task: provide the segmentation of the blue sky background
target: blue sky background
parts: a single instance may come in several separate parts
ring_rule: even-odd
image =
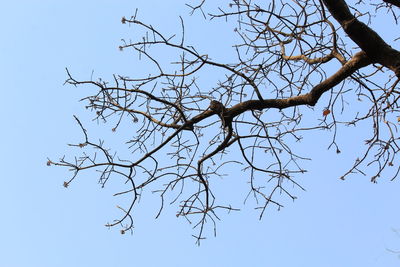
[[[0,117],[1,121],[0,156],[0,266],[14,267],[111,266],[267,266],[275,267],[292,266],[399,266],[400,258],[386,249],[400,250],[400,238],[391,229],[400,229],[400,185],[399,181],[390,182],[383,176],[376,185],[369,182],[369,177],[353,176],[345,181],[338,179],[354,159],[354,153],[360,149],[363,139],[357,143],[344,128],[341,140],[342,154],[327,150],[329,137],[314,135],[296,147],[302,147],[313,160],[307,165],[309,172],[299,179],[307,191],[298,193],[298,200],[284,202],[285,208],[280,211],[270,210],[261,222],[251,205],[241,206],[241,213],[221,214],[222,221],[218,223],[216,239],[210,234],[200,247],[196,246],[191,227],[184,219],[176,218],[174,208],[167,208],[159,220],[153,220],[159,208],[158,197],[146,197],[136,211],[134,234],[121,235],[117,229],[108,229],[103,225],[118,215],[115,205],[121,203],[112,196],[119,181],[102,190],[97,183],[97,176],[92,173],[84,174],[66,190],[61,184],[70,176],[66,169],[46,166],[47,157],[56,159],[63,155],[74,155],[66,144],[80,141],[81,133],[72,116],[77,115],[85,122],[90,123],[91,116],[79,99],[89,94],[91,88],[63,86],[66,77],[65,66],[78,78],[89,79],[93,69],[95,77],[111,78],[113,73],[128,74],[152,71],[141,64],[134,53],[117,50],[122,38],[134,38],[134,29],[120,23],[122,16],[130,17],[139,7],[139,18],[151,23],[172,34],[179,25],[178,15],[185,15],[188,42],[194,44],[218,58],[230,58],[226,43],[232,42],[233,32],[215,30],[224,25],[213,24],[207,28],[199,16],[188,17],[188,10],[181,1],[61,1],[0,1],[1,57],[0,64],[1,94]],[[111,125],[92,129],[103,129],[97,134],[106,138],[111,135]],[[322,103],[315,109],[319,116],[324,108]],[[241,203],[244,195],[238,195],[235,201]],[[224,54],[217,47],[225,47]]]

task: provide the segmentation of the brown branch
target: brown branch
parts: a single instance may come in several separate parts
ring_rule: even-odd
[[[314,106],[322,95],[324,93],[349,77],[356,71],[363,67],[368,66],[371,62],[364,52],[358,52],[334,74],[313,88],[310,92],[305,94],[284,99],[268,99],[260,101],[261,100],[251,100],[245,101],[227,109],[226,114],[231,117],[235,117],[248,110],[262,110],[268,108],[273,108],[284,109],[290,107],[302,105],[309,105]]]
[[[307,105],[314,106],[322,95],[324,93],[349,77],[356,71],[372,63],[365,53],[361,51],[357,53],[348,61],[334,74],[313,88],[309,93],[284,99],[248,100],[235,105],[233,107],[225,109],[225,118],[233,118],[249,110],[261,110],[269,108],[273,108],[284,109],[290,107],[302,105]],[[217,112],[210,110],[206,110],[186,122],[185,129],[191,129],[193,125],[207,118],[217,114]]]
[[[396,76],[400,78],[400,52],[394,49],[389,45],[373,30],[365,24],[361,22],[351,13],[349,8],[344,0],[322,0],[334,18],[340,23],[344,30],[348,35],[371,59],[373,61],[381,64],[395,72]]]

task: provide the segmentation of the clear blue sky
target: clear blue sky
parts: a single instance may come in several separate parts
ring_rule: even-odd
[[[314,159],[308,166],[309,172],[300,179],[307,192],[298,192],[298,201],[285,203],[285,208],[278,212],[271,209],[261,222],[251,205],[239,207],[243,211],[222,216],[223,220],[218,223],[218,234],[215,239],[210,233],[200,247],[195,246],[191,226],[183,219],[176,218],[174,209],[166,209],[160,219],[154,220],[159,203],[157,198],[144,199],[136,213],[134,234],[120,235],[117,229],[108,229],[103,225],[115,217],[118,200],[112,197],[112,188],[101,189],[94,174],[83,175],[67,190],[61,185],[69,174],[65,169],[46,166],[47,157],[54,159],[71,152],[65,144],[80,141],[81,134],[71,115],[75,114],[90,123],[90,116],[78,100],[88,94],[90,88],[62,86],[66,77],[65,66],[82,79],[89,78],[93,69],[96,76],[110,78],[113,73],[130,74],[131,70],[143,68],[134,53],[118,51],[121,38],[134,38],[134,29],[120,23],[122,16],[130,17],[138,7],[140,18],[172,33],[179,24],[178,14],[188,15],[189,10],[185,8],[182,1],[47,1],[1,1],[0,16],[0,62],[1,94],[0,117],[1,121],[0,156],[0,267],[19,267],[154,266],[216,266],[269,266],[273,267],[304,266],[344,267],[349,266],[400,266],[400,260],[396,254],[390,253],[387,249],[400,250],[400,239],[391,229],[400,229],[400,181],[390,182],[382,176],[378,184],[371,184],[368,177],[354,176],[344,182],[338,179],[354,159],[352,155],[361,143],[341,141],[345,148],[340,155],[326,149],[330,142],[327,138],[316,136],[305,140],[304,147],[312,145],[308,152]],[[228,39],[234,32],[213,32],[190,21],[201,21],[200,17],[187,17],[188,37],[205,51],[216,46],[206,38]],[[104,136],[112,132],[106,126]],[[322,105],[315,109],[321,113]]]

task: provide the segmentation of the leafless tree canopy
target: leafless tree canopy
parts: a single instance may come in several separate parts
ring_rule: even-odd
[[[280,197],[285,196],[292,198],[293,187],[302,188],[295,178],[305,172],[301,165],[306,158],[292,149],[292,144],[308,132],[315,135],[328,134],[332,135],[331,148],[340,153],[340,149],[336,139],[339,126],[355,126],[365,122],[370,122],[370,138],[366,140],[364,154],[354,156],[353,166],[343,172],[341,179],[356,173],[368,175],[374,183],[382,176],[394,179],[399,174],[398,155],[399,150],[398,125],[400,116],[397,101],[400,96],[400,52],[393,48],[397,42],[400,0],[371,1],[367,0],[275,0],[269,1],[247,0],[233,0],[217,9],[210,7],[216,3],[204,0],[187,6],[192,15],[186,19],[226,20],[240,41],[233,47],[229,46],[237,55],[228,62],[213,61],[212,57],[186,43],[185,32],[189,31],[181,18],[182,26],[173,37],[166,35],[146,22],[139,20],[137,15],[122,18],[122,23],[143,31],[143,36],[134,36],[133,41],[124,41],[119,48],[126,53],[137,52],[143,62],[147,61],[153,64],[152,74],[142,77],[129,77],[114,75],[114,80],[107,82],[103,80],[78,80],[67,70],[68,78],[66,83],[76,86],[90,86],[96,88],[96,93],[84,99],[99,121],[115,123],[113,130],[117,131],[121,124],[127,121],[135,127],[126,143],[132,153],[129,158],[122,158],[102,142],[93,141],[80,119],[76,119],[83,132],[84,140],[75,146],[85,152],[71,161],[64,157],[56,162],[49,160],[47,164],[66,167],[72,170],[73,176],[64,183],[65,188],[87,169],[99,170],[101,184],[105,185],[111,177],[123,176],[130,188],[115,195],[125,195],[130,199],[130,206],[120,208],[124,215],[108,226],[122,226],[122,233],[133,228],[131,213],[141,194],[155,184],[159,189],[155,191],[161,198],[161,211],[166,203],[178,206],[177,215],[194,222],[198,241],[204,236],[204,227],[207,221],[214,225],[220,211],[237,210],[228,203],[219,203],[213,185],[226,165],[238,164],[243,172],[242,177],[248,181],[248,198],[255,198],[261,218],[267,206],[281,207]],[[386,41],[372,28],[373,22],[383,17],[392,19],[387,31],[393,35]],[[205,87],[197,82],[209,72],[220,74],[218,81]],[[303,122],[317,104],[323,108],[319,120]],[[166,48],[175,58],[167,64],[159,55]],[[362,109],[355,111],[350,108],[359,100],[363,102]]]

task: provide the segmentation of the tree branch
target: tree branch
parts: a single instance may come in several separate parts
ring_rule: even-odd
[[[400,0],[383,0],[383,2],[391,4],[396,6],[400,8]]]
[[[394,49],[389,45],[373,30],[365,24],[361,22],[350,12],[349,8],[344,0],[323,0],[323,1],[332,15],[341,25],[350,38],[370,57],[373,62],[379,63],[395,72],[396,76],[400,78],[400,52]]]
[[[368,66],[371,62],[364,52],[358,52],[334,74],[313,88],[309,93],[284,99],[268,99],[260,101],[261,100],[251,100],[245,101],[227,109],[226,114],[231,117],[235,117],[244,112],[250,110],[262,110],[268,108],[273,108],[284,109],[290,107],[302,105],[309,105],[314,106],[322,95],[324,93],[332,88],[350,76],[356,71],[363,67]]]

